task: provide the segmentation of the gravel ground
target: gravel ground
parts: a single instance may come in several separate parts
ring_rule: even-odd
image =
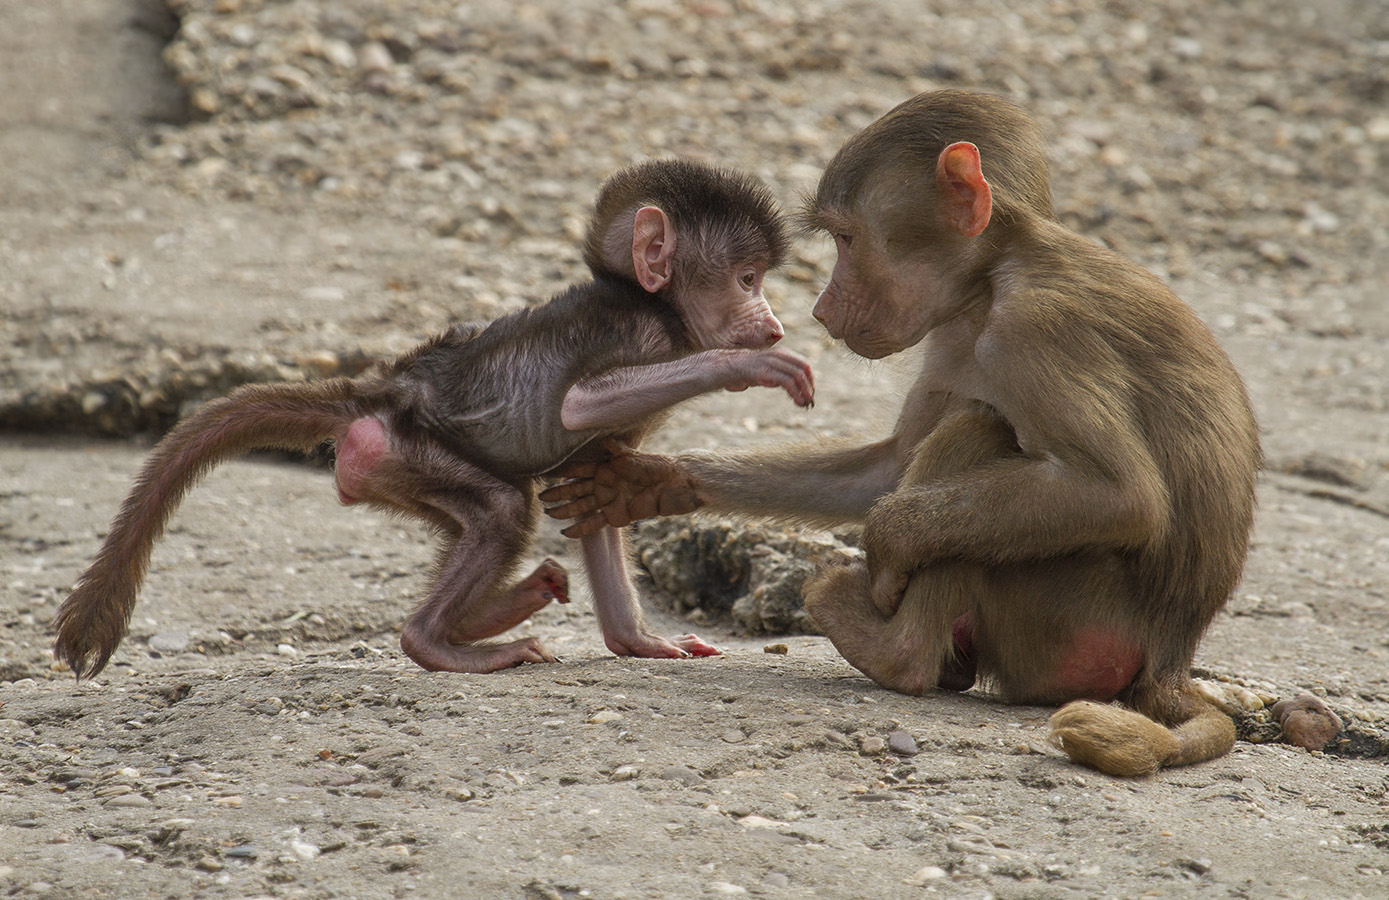
[[[1093,897],[1379,898],[1389,894],[1389,628],[1389,306],[1389,18],[1382,0],[1019,3],[570,0],[566,3],[409,0],[54,0],[0,4],[0,582],[0,886],[20,897],[322,898]],[[602,176],[633,159],[678,152],[756,171],[793,208],[842,140],[915,91],[948,85],[998,91],[1032,108],[1051,139],[1054,186],[1066,222],[1158,271],[1208,320],[1250,384],[1269,457],[1247,578],[1197,654],[1201,675],[1265,698],[1317,691],[1349,722],[1355,739],[1321,754],[1243,740],[1226,759],[1130,783],[1073,768],[1045,740],[1046,709],[1004,706],[976,693],[912,699],[877,690],[813,635],[754,636],[700,623],[726,655],[675,663],[610,658],[583,595],[528,622],[565,662],[480,677],[421,673],[396,648],[399,622],[422,591],[431,553],[420,530],[364,509],[338,509],[326,469],[270,458],[225,465],[190,497],[158,551],[128,640],[102,678],[79,685],[52,667],[47,621],[94,551],[150,440],[191,405],[243,381],[349,372],[459,319],[485,318],[546,297],[582,272],[577,236]],[[804,240],[767,286],[794,347],[814,361],[820,393],[810,413],[767,391],[707,398],[680,409],[653,447],[731,446],[872,431],[891,419],[908,359],[865,364],[832,345],[807,313],[834,255],[826,241]],[[578,566],[564,539],[547,525],[535,550]],[[671,633],[691,628],[687,616],[651,607]]]

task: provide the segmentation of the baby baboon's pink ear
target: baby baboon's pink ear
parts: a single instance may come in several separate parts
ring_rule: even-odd
[[[655,293],[670,283],[672,271],[672,258],[675,245],[675,234],[667,215],[657,207],[647,206],[637,210],[634,220],[632,253],[634,268],[637,280],[648,293]]]

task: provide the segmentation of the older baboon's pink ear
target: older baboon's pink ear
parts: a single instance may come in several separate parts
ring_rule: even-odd
[[[654,293],[666,286],[671,280],[675,239],[674,229],[665,213],[657,207],[647,206],[637,210],[634,219],[632,252],[634,268],[637,280],[646,291]]]
[[[967,142],[956,142],[946,147],[938,157],[936,181],[946,221],[963,235],[972,237],[981,233],[990,221],[992,206],[991,188],[982,173],[980,153],[974,144]]]

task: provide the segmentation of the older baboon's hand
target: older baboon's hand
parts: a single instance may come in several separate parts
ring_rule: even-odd
[[[878,501],[870,512],[865,523],[862,545],[866,558],[870,596],[875,606],[886,616],[892,616],[900,604],[911,574],[924,564],[925,560],[913,558],[910,542],[907,537],[914,525],[914,512],[910,499],[896,494],[890,494]]]
[[[566,480],[547,489],[540,494],[541,501],[552,505],[546,508],[547,515],[557,519],[576,520],[561,532],[572,538],[582,537],[608,527],[621,527],[646,518],[686,514],[702,506],[693,477],[672,457],[636,452],[616,441],[610,440],[604,444],[612,455],[607,461],[579,463],[567,468],[562,473]]]

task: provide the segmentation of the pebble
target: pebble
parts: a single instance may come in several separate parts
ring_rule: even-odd
[[[600,710],[591,716],[587,721],[588,724],[602,725],[621,721],[623,718],[622,714],[613,710]]]
[[[323,378],[331,377],[338,374],[341,370],[341,361],[339,355],[329,350],[321,350],[300,356],[296,361],[303,368],[311,372],[318,377]]]
[[[625,764],[616,768],[611,774],[610,780],[614,782],[622,782],[636,780],[640,774],[640,768],[631,764]]]
[[[700,774],[687,766],[673,765],[662,770],[659,777],[666,780],[678,781],[688,786],[694,786],[702,783],[704,779]]]
[[[152,801],[138,794],[131,793],[116,796],[107,801],[104,805],[111,808],[133,808],[146,807],[152,805]]]
[[[825,740],[830,743],[846,749],[852,748],[853,744],[850,738],[843,733],[837,730],[830,730],[825,733]]]
[[[1188,870],[1198,875],[1203,875],[1207,874],[1211,871],[1213,864],[1211,860],[1206,858],[1184,858],[1176,861],[1176,865],[1181,868]]]
[[[859,751],[862,755],[869,756],[874,756],[882,754],[887,749],[887,742],[880,736],[873,735],[865,737],[860,741],[859,747]]]
[[[918,869],[912,876],[903,880],[905,884],[916,886],[924,886],[936,881],[947,878],[949,874],[945,869],[935,866],[928,865]]]
[[[393,57],[385,45],[376,41],[364,43],[357,52],[357,59],[359,67],[363,73],[388,72],[394,64]]]
[[[765,654],[784,655],[789,654],[789,645],[785,643],[774,643],[766,645],[763,649]]]
[[[356,68],[358,64],[358,55],[349,42],[335,39],[325,39],[321,45],[321,55],[336,68],[340,70],[348,70]]]
[[[306,288],[300,294],[305,301],[313,303],[338,304],[345,302],[347,295],[346,290],[340,287],[329,285],[319,285]]]
[[[150,649],[160,653],[174,654],[184,652],[190,644],[190,634],[185,631],[169,631],[156,634],[149,639],[149,645]]]
[[[897,730],[890,733],[887,740],[888,749],[901,756],[915,756],[919,751],[917,743],[910,733],[901,730]]]
[[[108,784],[97,788],[94,792],[94,796],[99,799],[108,798],[133,792],[134,788],[126,784]]]
[[[1192,682],[1197,690],[1228,714],[1233,715],[1255,712],[1265,707],[1264,700],[1255,692],[1241,686],[1222,682],[1214,682],[1198,679]]]

